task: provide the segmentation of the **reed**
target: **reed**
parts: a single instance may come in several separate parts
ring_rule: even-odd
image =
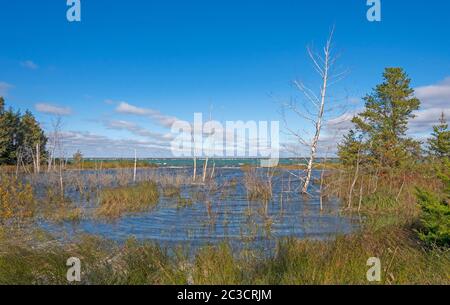
[[[0,224],[13,223],[20,223],[32,218],[35,214],[36,206],[36,202],[31,185],[23,182],[13,176],[4,174],[0,176]]]
[[[363,232],[350,236],[339,236],[335,239],[322,241],[288,239],[280,241],[274,254],[268,254],[261,250],[237,250],[225,243],[215,246],[203,247],[190,256],[187,248],[162,248],[151,243],[142,243],[132,239],[123,244],[119,244],[91,236],[78,237],[74,243],[62,244],[48,236],[40,238],[39,245],[31,246],[30,242],[4,232],[0,236],[0,284],[67,284],[66,277],[67,268],[65,264],[68,257],[78,257],[83,261],[81,284],[231,284],[239,285],[248,284],[417,284],[450,284],[450,252],[440,249],[425,250],[408,226],[387,226],[376,232]],[[379,257],[382,265],[381,283],[369,283],[366,278],[368,268],[366,264],[369,257]]]
[[[257,168],[246,168],[244,171],[245,175],[244,176],[244,184],[247,191],[247,196],[248,200],[255,201],[261,200],[264,201],[270,201],[273,195],[272,188],[272,176],[268,174],[264,177],[259,173]]]
[[[97,217],[111,219],[116,219],[127,213],[136,213],[145,211],[157,205],[159,200],[159,192],[157,184],[151,181],[149,182],[142,182],[132,186],[107,189],[101,190],[99,194],[99,206],[95,213]]]

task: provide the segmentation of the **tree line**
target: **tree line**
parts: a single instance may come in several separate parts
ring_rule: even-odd
[[[11,165],[24,166],[33,165],[34,172],[39,172],[41,163],[45,161],[48,157],[48,153],[46,149],[48,139],[45,134],[39,123],[31,112],[27,110],[22,114],[19,110],[15,111],[10,107],[6,109],[4,97],[0,97],[0,165]]]

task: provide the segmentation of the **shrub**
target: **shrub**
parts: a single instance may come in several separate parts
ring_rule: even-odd
[[[8,221],[20,222],[33,217],[35,212],[35,201],[32,189],[30,185],[24,183],[16,178],[5,175],[0,176],[0,224],[4,224]]]
[[[421,221],[422,227],[418,230],[419,238],[428,244],[446,247],[450,247],[450,205],[448,199],[450,196],[450,178],[448,174],[440,172],[439,176],[445,187],[444,192],[446,198],[441,199],[434,195],[420,189],[417,190],[418,200],[422,210]],[[450,163],[447,159],[444,164],[448,172],[450,168]]]

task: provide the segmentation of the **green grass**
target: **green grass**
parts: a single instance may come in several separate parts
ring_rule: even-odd
[[[366,277],[367,268],[366,264],[369,257],[379,257],[382,265],[382,280],[379,284],[450,284],[450,252],[440,249],[423,249],[409,227],[401,227],[395,226],[382,229],[375,233],[362,233],[346,237],[342,236],[332,241],[314,241],[289,239],[279,242],[275,255],[268,257],[258,250],[245,250],[236,253],[227,244],[205,247],[196,252],[195,257],[189,257],[183,249],[168,250],[150,243],[140,243],[132,239],[122,245],[94,237],[80,237],[78,241],[68,244],[52,244],[43,248],[34,248],[19,242],[17,238],[0,238],[0,284],[66,284],[66,259],[75,256],[82,260],[82,284],[285,284],[369,284]]]
[[[125,214],[143,212],[157,205],[159,198],[159,192],[157,184],[153,182],[142,182],[136,185],[101,190],[99,196],[99,206],[96,211],[96,216],[109,219],[116,219]]]

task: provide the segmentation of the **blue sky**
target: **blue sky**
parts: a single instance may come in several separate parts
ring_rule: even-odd
[[[280,120],[278,101],[299,95],[291,83],[295,79],[301,79],[315,87],[317,78],[307,57],[305,47],[312,42],[317,48],[323,44],[332,25],[336,27],[335,50],[341,54],[339,65],[349,70],[349,75],[334,88],[333,95],[350,98],[349,112],[357,111],[362,105],[359,99],[380,82],[383,69],[389,66],[403,66],[412,79],[424,104],[416,124],[412,128],[416,134],[422,135],[427,132],[438,112],[450,109],[450,3],[444,0],[422,1],[382,0],[382,22],[371,23],[366,20],[366,0],[333,1],[329,0],[303,1],[298,0],[258,1],[213,0],[205,1],[81,0],[82,22],[72,24],[66,20],[66,0],[26,1],[0,1],[0,94],[6,96],[7,103],[15,108],[32,110],[45,128],[50,129],[54,113],[62,114],[67,140],[67,154],[79,147],[87,156],[129,156],[135,153],[129,148],[138,147],[140,156],[164,156],[168,153],[162,149],[160,136],[169,132],[163,121],[174,117],[191,122],[195,111],[208,115],[211,104],[214,120]],[[304,127],[302,122],[295,121],[299,128]]]

